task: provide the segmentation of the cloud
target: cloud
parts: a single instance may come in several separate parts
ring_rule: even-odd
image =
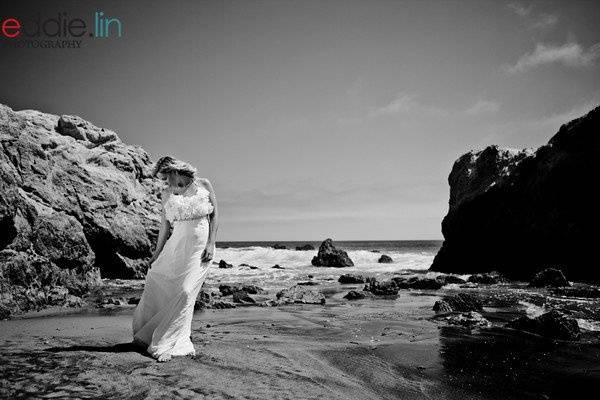
[[[551,27],[557,24],[558,22],[558,18],[556,15],[548,14],[542,14],[535,20],[530,22],[529,24],[529,28],[532,29],[546,29]]]
[[[600,43],[593,45],[586,51],[577,43],[567,43],[560,46],[537,44],[535,50],[520,57],[518,61],[513,65],[504,66],[505,71],[511,74],[522,73],[540,66],[550,64],[561,64],[568,67],[580,67],[593,65],[596,60],[600,57]]]
[[[526,8],[522,5],[518,3],[509,3],[508,6],[511,10],[521,17],[525,17],[528,16],[531,12],[532,8],[531,6]]]
[[[465,114],[474,116],[477,115],[493,113],[497,112],[500,108],[500,103],[495,101],[483,100],[479,100],[472,106],[468,108],[464,111]]]
[[[518,3],[511,3],[507,5],[509,9],[510,9],[521,18],[529,29],[540,30],[549,28],[557,24],[558,20],[559,20],[558,16],[552,14],[544,13],[537,15],[533,15],[531,5],[527,8],[522,5]]]
[[[373,109],[369,112],[368,116],[373,117],[386,116],[400,114],[426,115],[429,116],[444,116],[449,115],[448,111],[435,106],[422,103],[416,100],[414,96],[403,93],[399,93],[391,102],[381,107]]]

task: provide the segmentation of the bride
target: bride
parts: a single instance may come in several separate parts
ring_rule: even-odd
[[[168,186],[163,190],[161,199],[162,205],[161,224],[156,249],[150,260],[150,267],[146,276],[144,290],[139,303],[135,309],[132,323],[134,342],[146,348],[149,354],[160,362],[169,360],[172,356],[195,355],[195,349],[190,337],[195,300],[209,271],[214,253],[218,219],[217,205],[213,188],[208,180],[196,177],[196,169],[185,162],[166,156],[159,159],[154,168],[153,175],[161,178]],[[170,237],[169,231],[173,228]]]

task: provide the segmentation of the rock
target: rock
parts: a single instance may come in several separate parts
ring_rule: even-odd
[[[313,257],[311,262],[313,266],[334,267],[349,267],[354,266],[354,264],[346,252],[342,250],[336,249],[331,239],[326,239],[320,246],[317,256]]]
[[[463,284],[467,282],[467,281],[459,277],[453,275],[449,275],[443,274],[442,275],[438,275],[435,279],[441,283],[442,285],[453,284]]]
[[[241,289],[242,290],[248,293],[253,294],[258,294],[263,292],[265,291],[261,288],[255,285],[243,285]]]
[[[299,303],[314,304],[325,304],[325,298],[323,294],[319,292],[306,288],[302,286],[295,285],[287,289],[280,290],[276,295],[278,305],[279,304]]]
[[[11,265],[0,264],[1,271],[29,258],[53,274],[65,271],[72,282],[80,281],[82,288],[101,284],[100,278],[126,278],[143,277],[145,270],[139,266],[150,256],[158,235],[160,203],[158,182],[151,177],[152,163],[148,154],[141,148],[124,144],[114,132],[94,125],[78,117],[53,115],[31,110],[15,111],[4,105],[0,105],[0,251],[6,251],[2,257]],[[44,306],[43,294],[32,303],[25,299],[24,288],[18,288],[0,271],[0,280],[13,295],[9,308],[15,312]]]
[[[393,277],[392,279],[400,289],[410,289],[431,290],[435,290],[440,289],[443,285],[443,283],[435,279],[419,276],[413,276],[408,278],[404,277]]]
[[[446,302],[442,300],[439,300],[434,303],[433,310],[434,311],[438,314],[443,314],[450,313],[454,311],[450,305]]]
[[[580,336],[580,330],[577,321],[573,318],[568,316],[563,313],[556,310],[552,310],[535,318],[524,316],[510,322],[508,326],[514,329],[522,330],[540,335],[549,338],[563,340],[578,340]]]
[[[382,256],[378,259],[378,263],[393,263],[393,259],[390,257],[386,255],[380,255]]]
[[[552,268],[547,268],[537,273],[533,278],[529,284],[530,287],[545,287],[549,286],[554,287],[566,287],[571,285],[566,279],[562,272],[558,269]]]
[[[274,249],[286,249],[288,248],[284,245],[278,244],[273,244],[272,247]]]
[[[590,298],[600,298],[600,288],[588,285],[579,285],[576,287],[564,287],[552,289],[552,294],[559,296],[571,297]]]
[[[298,246],[295,249],[295,250],[300,251],[311,251],[315,250],[315,247],[310,244],[304,244],[306,245]]]
[[[374,279],[369,281],[369,285],[365,287],[374,295],[397,295],[399,290],[398,286],[396,284],[393,280],[388,281],[380,282]]]
[[[255,304],[256,302],[253,298],[249,296],[249,295],[246,291],[242,290],[238,290],[234,292],[233,293],[233,302],[237,303],[248,304]]]
[[[220,260],[218,266],[218,268],[233,268],[233,265],[228,263],[224,260]]]
[[[231,295],[236,291],[241,289],[238,285],[222,284],[220,285],[219,286],[219,290],[222,296],[226,296]]]
[[[344,274],[339,277],[338,282],[344,284],[348,284],[363,283],[365,282],[365,278],[361,275],[353,274]]]
[[[491,323],[483,317],[480,313],[472,311],[470,312],[462,313],[448,316],[443,319],[450,324],[455,325],[459,325],[470,329],[475,328],[481,328],[490,327]]]
[[[468,282],[482,284],[494,284],[501,283],[507,281],[499,273],[494,271],[494,272],[485,273],[481,274],[476,274],[472,275],[468,278]]]
[[[467,293],[456,293],[458,294],[448,295],[443,297],[443,301],[450,306],[451,310],[455,312],[460,312],[479,311],[483,309],[483,304],[479,297],[475,295]]]
[[[442,231],[445,240],[431,267],[431,271],[463,273],[477,273],[496,270],[512,279],[527,279],[548,265],[556,265],[571,280],[600,280],[600,269],[589,267],[598,263],[595,253],[584,249],[595,249],[600,222],[600,192],[594,183],[600,175],[600,134],[600,106],[583,116],[563,125],[547,144],[534,151],[526,150],[516,151],[490,146],[481,151],[466,153],[455,162],[448,180],[450,187],[449,211],[442,223]]]
[[[278,264],[275,265],[270,268],[279,269],[286,269]]]
[[[354,300],[366,298],[364,297],[366,296],[362,293],[361,292],[352,290],[353,291],[349,291],[345,296],[342,297],[348,300]]]

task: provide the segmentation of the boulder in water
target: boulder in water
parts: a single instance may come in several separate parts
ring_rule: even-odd
[[[332,239],[328,239],[324,240],[320,246],[317,256],[313,257],[311,262],[313,266],[334,267],[350,267],[355,265],[344,250],[336,249],[333,243]]]
[[[393,259],[389,256],[384,254],[385,255],[380,255],[382,256],[378,259],[378,263],[393,263]]]
[[[529,284],[530,287],[545,287],[549,286],[554,287],[567,287],[571,285],[560,270],[555,268],[547,268],[537,273],[533,278]]]
[[[501,283],[506,281],[504,277],[499,273],[495,271],[491,272],[471,275],[468,279],[468,282],[482,284],[496,284]]]
[[[299,251],[310,251],[315,250],[314,246],[313,246],[310,244],[304,244],[306,245],[298,246],[294,249],[296,250]]]
[[[556,310],[552,310],[535,318],[524,316],[510,322],[508,326],[514,329],[522,330],[550,338],[562,340],[579,340],[580,336],[580,330],[577,321],[573,318],[563,313]]]
[[[366,281],[365,280],[364,276],[356,274],[343,274],[338,278],[338,282],[344,284],[350,284],[363,283]]]
[[[364,293],[357,291],[354,290],[350,291],[345,295],[342,297],[348,300],[353,300],[362,299],[366,297],[364,294]]]

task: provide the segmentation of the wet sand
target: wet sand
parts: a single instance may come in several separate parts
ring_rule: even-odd
[[[275,307],[240,307],[233,309],[197,311],[194,318],[192,338],[197,350],[197,356],[178,357],[167,363],[158,363],[130,343],[132,307],[57,316],[37,316],[0,322],[0,370],[2,374],[0,397],[26,398],[254,399],[535,399],[572,397],[575,390],[580,393],[587,387],[596,389],[600,381],[600,346],[597,340],[583,339],[578,343],[553,342],[534,335],[499,328],[471,331],[445,325],[432,319],[431,305],[443,293],[404,291],[395,299],[366,299],[350,302],[341,299],[342,293],[331,293],[325,305],[290,305]]]

